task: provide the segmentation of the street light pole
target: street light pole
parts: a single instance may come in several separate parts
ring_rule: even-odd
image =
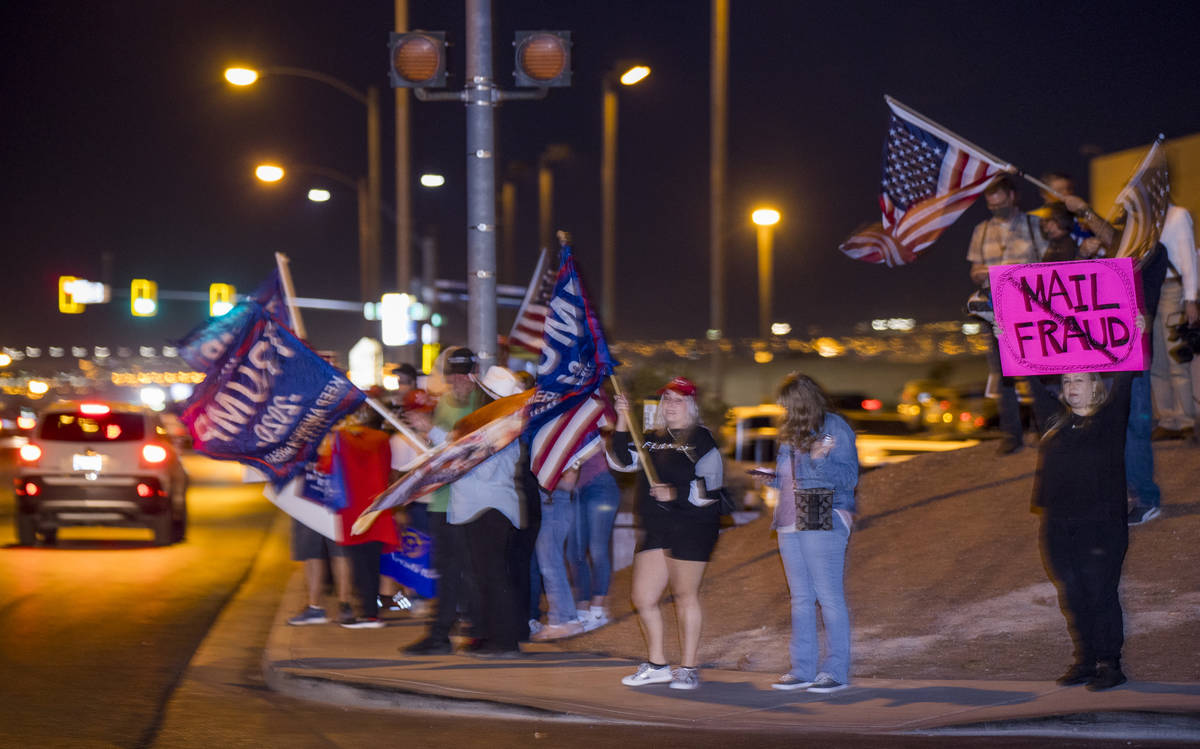
[[[622,72],[618,79],[615,70],[605,75],[603,82],[603,114],[601,179],[602,183],[602,228],[601,241],[602,263],[602,289],[601,318],[604,329],[611,335],[614,328],[615,300],[617,202],[616,197],[618,136],[618,103],[616,83],[633,86],[650,74],[649,66],[635,65]]]
[[[366,240],[368,251],[365,258],[360,258],[360,279],[365,272],[369,280],[368,284],[360,287],[364,295],[362,301],[376,301],[379,295],[378,290],[382,232],[380,214],[382,209],[380,184],[381,176],[380,113],[379,92],[376,87],[370,87],[364,92],[331,75],[303,68],[284,66],[271,66],[258,70],[243,68],[228,68],[225,72],[225,79],[235,86],[250,86],[261,76],[272,75],[298,77],[316,81],[335,89],[363,105],[366,109],[367,127],[367,203],[368,215]]]
[[[773,306],[772,292],[773,286],[773,264],[772,260],[774,227],[781,217],[778,211],[770,208],[759,208],[752,213],[752,220],[757,226],[758,283],[759,289],[759,335],[764,340],[768,340],[770,335],[771,314]]]

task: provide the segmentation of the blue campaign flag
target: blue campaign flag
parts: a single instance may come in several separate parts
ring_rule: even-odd
[[[330,472],[326,473],[319,468],[316,461],[306,463],[304,467],[304,475],[300,495],[307,499],[318,503],[334,511],[343,509],[349,505],[344,482],[341,461],[333,459]]]
[[[221,358],[206,370],[206,376],[185,405],[181,418],[189,427],[196,449],[213,458],[236,460],[266,473],[275,486],[282,486],[314,459],[319,442],[336,422],[359,407],[366,397],[339,371],[330,365],[255,301],[247,301],[243,327],[233,335]]]
[[[552,294],[548,302],[543,334],[544,342],[536,378],[537,391],[530,400],[527,409],[529,420],[528,429],[531,433],[553,418],[575,407],[595,391],[619,363],[610,354],[603,332],[587,297],[576,269],[570,246],[563,245],[560,256],[560,265]]]
[[[430,536],[414,528],[407,528],[400,534],[400,548],[392,553],[382,555],[380,563],[380,573],[393,578],[401,584],[415,591],[417,595],[427,598],[436,597],[436,583],[438,575],[431,562],[432,540]]]
[[[234,341],[238,339],[255,314],[251,304],[256,303],[279,323],[291,330],[293,323],[284,293],[281,275],[277,269],[256,290],[248,299],[238,304],[226,314],[208,321],[194,329],[176,344],[181,358],[196,370],[206,371],[214,367]]]

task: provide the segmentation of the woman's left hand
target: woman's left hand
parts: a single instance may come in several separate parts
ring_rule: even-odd
[[[663,502],[668,502],[673,501],[676,497],[675,487],[669,484],[658,483],[650,485],[650,494],[656,501]]]

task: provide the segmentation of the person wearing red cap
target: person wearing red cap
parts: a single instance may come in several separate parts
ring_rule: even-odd
[[[723,486],[723,461],[712,434],[700,423],[694,383],[678,376],[659,391],[660,399],[652,428],[645,435],[641,448],[651,461],[659,482],[651,484],[644,472],[639,479],[636,499],[643,535],[635,552],[632,595],[647,641],[649,659],[621,681],[629,687],[668,682],[675,689],[698,689],[700,681],[697,657],[702,620],[699,593],[701,579],[717,539],[720,524],[718,492]],[[640,458],[629,432],[629,400],[622,394],[615,397],[618,416],[610,459],[617,470],[637,470]],[[671,670],[665,658],[663,621],[659,602],[669,583],[682,629],[681,667]]]

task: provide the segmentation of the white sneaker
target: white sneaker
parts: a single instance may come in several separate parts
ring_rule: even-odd
[[[784,673],[771,685],[773,689],[788,691],[800,689],[806,689],[814,685],[814,681],[810,680],[803,680],[789,673]]]
[[[559,624],[548,624],[540,628],[538,632],[531,634],[530,640],[537,642],[556,640],[574,636],[582,633],[585,631],[583,626],[577,619]]]
[[[589,611],[587,620],[584,620],[585,631],[591,631],[597,628],[607,625],[610,621],[610,615],[606,608],[599,606],[592,606]]]
[[[531,637],[541,631],[543,626],[539,620],[535,619],[530,619],[528,622],[529,633]]]
[[[674,670],[672,680],[669,686],[673,689],[690,690],[696,690],[700,685],[700,677],[698,668],[682,666]]]
[[[622,684],[629,686],[642,686],[652,684],[673,682],[672,669],[667,665],[656,668],[649,663],[641,663],[634,674],[622,678]]]

